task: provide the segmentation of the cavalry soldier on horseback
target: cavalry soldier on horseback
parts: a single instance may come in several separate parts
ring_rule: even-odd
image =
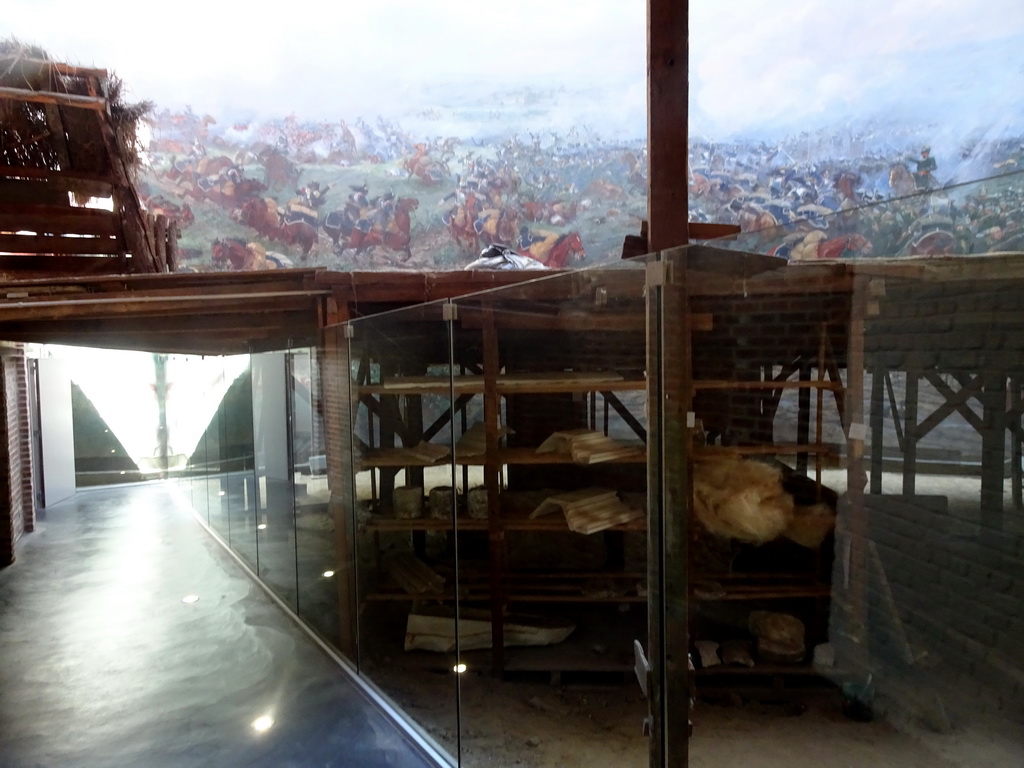
[[[916,170],[914,173],[914,179],[917,189],[922,190],[930,189],[936,186],[932,172],[937,169],[937,164],[935,160],[931,155],[931,150],[929,146],[924,146],[921,151],[920,158],[908,157],[908,159],[916,164]]]
[[[321,188],[320,182],[313,181],[308,185],[296,190],[298,196],[297,201],[308,208],[315,209],[319,208],[325,201],[326,194],[331,189],[333,185],[329,184],[325,187]]]

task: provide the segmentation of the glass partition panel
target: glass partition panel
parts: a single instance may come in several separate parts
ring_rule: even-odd
[[[248,356],[225,358],[225,378],[230,382],[220,410],[224,428],[222,432],[223,490],[225,494],[222,498],[228,517],[228,540],[231,547],[253,570],[257,570],[257,541],[256,478],[254,457],[252,380]]]
[[[289,363],[288,354],[283,351],[251,355],[254,451],[256,475],[256,502],[258,575],[293,611],[297,610],[296,553],[292,451],[289,426],[291,392],[288,373]]]
[[[208,489],[209,459],[205,425],[201,424],[198,433],[195,438],[189,460],[191,480],[191,499],[193,508],[203,521],[209,524],[209,493]],[[183,358],[182,379],[201,378],[200,358],[190,356]],[[210,392],[206,387],[194,394],[195,405],[201,414],[209,413]],[[174,408],[180,408],[182,403],[175,401]]]
[[[459,753],[457,652],[459,643],[455,594],[459,554],[455,536],[455,510],[459,500],[453,460],[451,419],[462,419],[453,403],[450,333],[446,304],[434,303],[350,322],[347,372],[350,377],[350,501],[349,535],[355,546],[357,588],[359,669],[419,723],[452,756]]]
[[[958,764],[1010,766],[1020,762],[1024,714],[1021,604],[1024,593],[1024,523],[1021,456],[1024,367],[1024,263],[1018,254],[907,265],[895,263],[862,270],[854,264],[848,364],[847,463],[834,482],[843,490],[836,533],[831,629],[835,663],[826,669],[841,687],[844,707],[850,717],[887,719],[931,750]]]
[[[459,661],[468,668],[461,676],[463,766],[513,764],[527,743],[537,765],[600,765],[605,759],[608,729],[634,738],[635,754],[616,756],[625,764],[646,764],[642,726],[646,710],[634,674],[634,641],[647,645],[646,470],[647,416],[645,264],[635,261],[574,273],[564,273],[454,300],[453,365],[457,408],[455,454],[462,485],[470,489],[457,517],[460,615],[472,628],[473,644],[465,643]],[[552,714],[561,712],[564,726],[581,737],[570,741],[549,738]]]
[[[202,438],[206,445],[207,465],[208,469],[206,481],[208,520],[212,529],[224,540],[230,542],[230,529],[228,483],[228,477],[226,469],[226,431],[228,426],[223,407],[222,390],[206,392],[207,406],[213,412]],[[223,379],[223,358],[214,358],[218,371],[218,378]]]
[[[744,230],[738,235],[708,241],[708,245],[734,250],[775,255],[794,261],[953,255],[973,255],[1024,250],[1024,171],[885,199],[861,196],[841,207],[830,208],[819,204],[785,205],[755,198],[737,198],[728,210],[736,212],[734,222]]]
[[[695,668],[693,684],[700,701],[781,700],[780,689],[813,681],[812,650],[828,641],[828,613],[837,491],[823,475],[838,462],[844,438],[841,368],[845,365],[851,282],[843,264],[789,265],[781,258],[694,246],[661,253],[664,278],[658,289],[659,343],[654,352],[660,380],[661,480],[665,513],[662,550],[665,556],[663,641],[667,650],[675,649],[676,664],[666,663],[661,741],[668,765],[678,764],[681,754],[691,749],[694,761],[709,760],[714,753],[700,751],[710,741],[687,742],[684,728],[691,695],[680,649],[689,649]],[[713,706],[693,713],[695,733],[714,716]],[[752,765],[774,765],[767,753],[745,760]],[[868,764],[866,755],[852,764]]]
[[[1022,579],[1021,442],[1024,268],[1018,255],[837,263],[798,263],[695,246],[660,255],[669,265],[657,290],[659,341],[648,364],[662,382],[657,415],[663,445],[660,472],[666,511],[665,643],[688,648],[695,667],[694,741],[685,746],[667,725],[661,738],[670,765],[688,748],[695,763],[717,759],[716,725],[743,720],[747,737],[765,745],[744,764],[774,767],[806,743],[801,731],[782,729],[764,712],[800,710],[806,728],[852,765],[1014,765],[1019,759],[1021,720],[1018,604]],[[689,692],[667,663],[664,721],[678,723]],[[716,701],[757,703],[726,716]]]
[[[320,350],[304,348],[289,352],[291,398],[291,431],[298,582],[298,611],[301,618],[322,636],[336,646],[340,646],[338,583],[338,562],[334,522],[331,510],[323,420],[324,403],[319,361]]]

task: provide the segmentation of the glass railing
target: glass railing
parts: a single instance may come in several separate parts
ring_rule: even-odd
[[[465,506],[465,521],[456,532],[463,557],[458,591],[461,612],[482,641],[461,655],[469,670],[461,677],[463,766],[513,763],[521,744],[532,744],[532,756],[542,765],[600,765],[611,727],[632,734],[630,763],[645,758],[646,745],[640,734],[645,711],[634,675],[634,641],[647,645],[647,415],[645,264],[640,260],[574,273],[557,275],[452,300],[453,367],[467,375],[456,378],[456,395],[464,406],[456,443],[456,461],[480,474]],[[563,693],[575,686],[593,688],[592,703],[579,706],[571,743],[557,738],[552,715],[569,709]],[[493,703],[500,700],[526,700],[515,718],[500,715]],[[606,720],[614,690],[628,701],[613,704],[615,715]]]
[[[352,449],[340,457],[348,482],[345,539],[353,550],[356,612],[348,617],[356,622],[359,669],[405,712],[418,712],[417,721],[427,735],[451,755],[459,755],[459,643],[470,640],[459,629],[457,591],[460,581],[459,510],[465,499],[465,485],[460,486],[453,450],[453,425],[466,417],[453,365],[447,303],[434,303],[354,321],[347,326],[347,346],[337,345],[338,371],[347,373],[348,434],[340,436]]]
[[[321,347],[254,355],[249,373],[253,397],[214,417],[194,458],[190,489],[195,506],[280,596],[431,740],[461,764],[599,765],[610,751],[625,765],[736,761],[769,768],[819,738],[851,765],[1014,765],[1020,749],[1024,472],[1024,267],[1016,255],[898,260],[793,260],[697,245],[591,270],[549,275],[499,289],[372,316],[326,329]],[[733,757],[738,726],[755,747]]]
[[[736,212],[733,222],[743,228],[740,234],[705,242],[718,248],[775,255],[793,261],[962,255],[969,256],[998,252],[1024,251],[1024,171],[933,189],[913,191],[900,197],[851,199],[830,208],[817,203],[802,205],[797,201],[787,204],[752,196],[735,198],[729,210]]]
[[[799,711],[819,742],[830,741],[850,765],[911,764],[1013,765],[1019,760],[1022,715],[1019,594],[1024,583],[1021,443],[1022,371],[1024,360],[1024,265],[1016,255],[945,259],[795,263],[722,275],[749,257],[722,255],[709,269],[695,263],[696,248],[660,255],[670,265],[662,288],[661,419],[668,445],[660,472],[673,512],[689,511],[675,533],[688,540],[686,589],[665,594],[665,612],[686,608],[697,698],[695,734],[716,727],[721,711],[703,702],[777,702],[779,713]],[[800,741],[779,731],[745,765],[770,765]],[[689,744],[692,760],[713,762],[725,747],[714,738],[697,737]],[[882,753],[877,753],[882,723],[897,727]],[[849,720],[864,721],[863,739],[849,739]]]

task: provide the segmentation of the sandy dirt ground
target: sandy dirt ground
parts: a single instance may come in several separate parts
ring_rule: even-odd
[[[1007,734],[1004,726],[994,734],[938,734],[901,732],[884,722],[857,722],[843,716],[838,693],[813,693],[802,699],[803,707],[738,700],[731,706],[699,702],[694,714],[694,734],[690,743],[690,765],[699,768],[989,768],[1015,768],[1023,764],[1024,747]],[[543,683],[500,682],[483,678],[465,681],[462,691],[462,766],[504,768],[645,768],[648,764],[648,742],[641,729],[646,707],[638,687],[553,686]],[[379,683],[398,692],[399,702],[437,740],[452,749],[456,746],[455,702],[449,679],[421,679],[414,685],[383,672]]]
[[[648,765],[648,742],[641,729],[647,706],[637,685],[627,679],[615,684],[554,684],[541,678],[497,680],[487,672],[471,671],[462,675],[458,702],[453,674],[407,669],[386,659],[367,671],[368,676],[434,739],[452,754],[461,749],[462,766],[592,768],[641,768]],[[956,722],[951,732],[939,734],[915,723],[857,722],[843,716],[839,691],[827,687],[800,698],[800,706],[762,703],[753,698],[727,697],[727,704],[699,702],[694,717],[694,734],[690,744],[690,765],[709,768],[889,768],[1017,768],[1024,765],[1024,735],[1013,724],[999,718],[972,717],[970,722]],[[919,476],[919,493],[944,495],[963,502],[965,524],[970,527],[971,510],[976,510],[980,483],[975,477]],[[839,492],[845,491],[846,470],[825,470],[822,481]],[[449,485],[451,475],[441,468],[428,471],[425,485]],[[885,472],[882,489],[887,493],[900,493],[902,475]],[[1022,516],[1016,516],[1009,525],[1017,527]],[[360,490],[367,493],[369,484],[362,481]]]

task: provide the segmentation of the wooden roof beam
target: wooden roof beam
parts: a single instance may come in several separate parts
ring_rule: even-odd
[[[0,87],[0,99],[52,105],[89,109],[106,114],[107,102],[103,98],[55,92],[6,87]]]

